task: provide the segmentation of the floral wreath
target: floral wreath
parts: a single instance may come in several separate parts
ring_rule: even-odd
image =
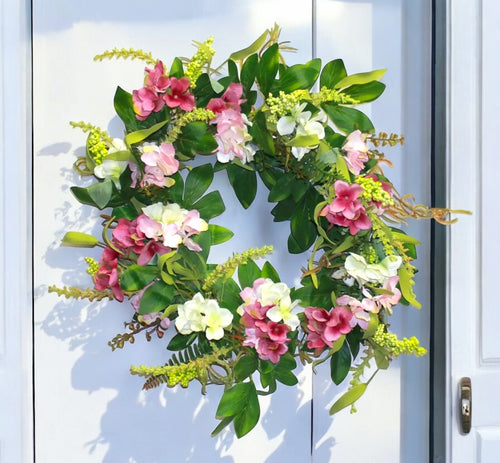
[[[70,189],[80,203],[111,212],[103,213],[102,241],[86,233],[71,231],[64,236],[62,245],[104,248],[100,259],[85,258],[95,287],[84,290],[73,287],[50,287],[50,291],[73,298],[128,300],[133,308],[125,333],[116,335],[109,343],[112,349],[122,348],[143,331],[149,341],[154,335],[161,339],[167,330],[175,330],[166,347],[173,354],[163,366],[131,366],[131,373],[145,378],[145,390],[161,385],[186,387],[195,379],[201,383],[203,394],[210,383],[225,386],[216,414],[220,422],[213,436],[232,422],[238,438],[246,434],[259,422],[260,410],[258,397],[276,392],[278,383],[295,386],[297,361],[314,366],[329,360],[332,381],[338,385],[349,376],[349,389],[331,406],[330,415],[355,404],[373,377],[364,380],[363,375],[375,361],[376,371],[388,368],[390,361],[401,354],[421,356],[426,352],[415,337],[400,339],[389,331],[389,318],[398,303],[420,307],[412,289],[417,240],[396,227],[410,218],[433,218],[444,224],[449,210],[415,205],[411,196],[398,194],[380,166],[390,163],[378,148],[404,143],[402,135],[375,134],[370,118],[353,106],[377,99],[386,87],[380,82],[385,70],[348,75],[340,58],[322,66],[320,58],[288,67],[281,52],[294,50],[279,40],[279,27],[267,30],[250,46],[232,54],[224,64],[228,74],[221,77],[218,70],[212,68],[213,38],[195,44],[198,49],[191,59],[175,58],[170,68],[141,50],[115,49],[94,57],[98,60],[117,58],[140,59],[146,63],[144,86],[130,93],[118,86],[114,98],[114,109],[126,128],[124,139],[113,138],[96,126],[80,122],[71,124],[87,133],[86,155],[78,158],[73,167],[83,176],[92,176],[96,182],[86,187],[75,186]],[[255,262],[273,252],[270,245],[235,254],[222,264],[209,263],[210,248],[232,238],[231,230],[209,222],[226,210],[219,191],[207,192],[216,173],[224,170],[242,207],[248,208],[256,196],[258,174],[268,190],[274,222],[290,221],[289,253],[310,252],[301,277],[301,288],[289,288],[267,260],[261,267]],[[193,168],[188,163],[200,155],[209,156],[207,163]]]

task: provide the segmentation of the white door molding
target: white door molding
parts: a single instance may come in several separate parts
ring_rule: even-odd
[[[33,461],[32,328],[32,313],[31,190],[31,34],[31,6],[28,0],[10,0],[0,3],[0,34],[1,57],[0,90],[0,169],[2,181],[1,186],[0,214],[2,222],[0,230],[0,296],[0,397],[2,412],[0,422],[0,463],[18,462],[23,463]]]

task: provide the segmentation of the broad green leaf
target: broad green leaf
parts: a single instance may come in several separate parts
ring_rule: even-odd
[[[135,159],[131,152],[127,150],[122,150],[124,151],[119,151],[107,154],[106,157],[107,160],[124,161],[130,161],[134,162],[136,160]]]
[[[171,77],[175,77],[179,79],[184,76],[184,72],[182,62],[177,56],[173,61],[169,71],[169,76]]]
[[[249,354],[243,356],[235,363],[234,368],[234,373],[236,381],[240,382],[249,377],[257,370],[258,364],[258,360],[256,355]]]
[[[325,103],[321,105],[330,119],[337,127],[340,130],[346,134],[348,134],[358,129],[363,132],[374,132],[374,126],[368,117],[360,111],[352,108]]]
[[[342,89],[354,85],[358,85],[380,80],[383,77],[387,70],[385,69],[381,69],[373,71],[355,74],[350,75],[345,77],[335,84],[334,89]]]
[[[216,417],[227,417],[236,415],[246,407],[253,384],[249,382],[239,383],[226,390],[222,396],[216,411]]]
[[[136,218],[137,217],[140,210],[138,211],[136,207],[132,204],[127,204],[122,206],[116,207],[114,208],[111,215],[117,220],[121,218],[126,218],[124,219],[132,220]]]
[[[267,29],[266,31],[259,36],[252,44],[245,48],[238,51],[232,53],[229,58],[234,61],[239,61],[243,60],[253,54],[258,52],[266,42],[269,33]]]
[[[401,292],[404,298],[413,306],[417,308],[421,308],[421,304],[417,301],[416,296],[413,290],[414,281],[413,281],[405,267],[404,268],[404,264],[398,271],[399,281],[399,285],[401,289]]]
[[[221,421],[212,432],[211,435],[211,437],[215,437],[217,435],[234,420],[234,416],[229,416],[231,417],[224,417]]]
[[[249,383],[251,385],[246,402],[245,408],[234,417],[234,427],[236,435],[239,438],[243,437],[255,427],[260,417],[260,408],[257,393],[253,383]]]
[[[125,136],[125,143],[130,146],[131,145],[136,144],[146,139],[153,134],[165,126],[169,122],[166,120],[153,125],[146,129],[142,129],[137,131],[131,132]]]
[[[172,337],[172,338],[166,348],[171,351],[180,351],[185,349],[195,341],[198,337],[198,333],[192,333],[189,335],[183,335],[179,333]]]
[[[356,241],[354,236],[350,235],[348,235],[342,243],[336,247],[333,251],[333,253],[340,253],[345,251],[353,246],[355,242]]]
[[[199,211],[202,218],[207,221],[222,214],[225,210],[225,206],[219,191],[212,191],[193,204],[193,208]]]
[[[326,87],[332,89],[334,88],[336,84],[347,76],[347,72],[343,62],[340,58],[327,63],[324,67],[321,73],[320,80],[320,87]]]
[[[250,206],[256,197],[257,187],[257,183],[256,172],[253,170],[249,170],[239,167],[236,165],[230,164],[226,169],[229,181],[234,190],[236,195],[242,206],[246,209]]]
[[[232,231],[224,227],[217,225],[213,224],[209,224],[208,230],[210,234],[211,239],[210,244],[215,245],[223,243],[231,239],[235,235]]]
[[[254,84],[258,63],[258,58],[257,54],[253,54],[246,59],[243,65],[241,72],[241,82],[245,90],[250,90]]]
[[[139,312],[142,315],[161,311],[171,304],[176,292],[174,287],[167,285],[161,280],[155,283],[147,289],[144,293],[140,303]]]
[[[299,254],[305,251],[298,243],[294,237],[293,234],[290,234],[287,241],[287,247],[288,251],[292,254]]]
[[[315,225],[308,217],[307,213],[301,209],[297,209],[291,219],[291,232],[297,244],[302,251],[305,251],[311,247],[317,237],[317,230]]]
[[[174,179],[175,183],[174,185],[168,188],[169,199],[173,202],[180,204],[183,200],[184,186],[184,179],[178,172],[170,177]]]
[[[295,201],[291,198],[287,198],[278,202],[275,207],[270,211],[273,216],[275,222],[279,222],[289,220],[292,216],[296,209],[297,205]]]
[[[305,147],[311,147],[315,146],[319,144],[319,140],[318,135],[314,134],[310,134],[312,135],[299,135],[290,140],[285,143],[286,146]]]
[[[192,204],[198,200],[202,196],[212,183],[214,175],[212,164],[205,164],[194,168],[189,173],[185,181],[184,194],[184,200],[186,204]]]
[[[331,377],[333,382],[338,386],[344,380],[349,372],[351,364],[351,354],[348,343],[345,341],[339,351],[332,355],[330,359]]]
[[[228,73],[231,80],[231,82],[239,83],[238,70],[238,68],[236,64],[233,60],[229,59],[227,63],[228,69]]]
[[[292,371],[284,369],[278,369],[278,367],[275,371],[275,376],[276,380],[287,386],[293,386],[297,384],[298,383],[298,379]]]
[[[392,230],[392,234],[394,239],[406,244],[407,243],[415,245],[421,245],[420,241],[413,237],[399,230],[393,228]]]
[[[219,146],[210,132],[207,123],[199,121],[189,123],[183,127],[180,135],[175,143],[178,151],[188,157],[193,157],[197,154],[210,154]]]
[[[280,76],[279,83],[280,89],[286,93],[290,93],[296,90],[303,89],[310,89],[314,84],[318,78],[321,67],[321,60],[317,58],[303,64],[299,64],[284,68],[282,72],[280,70]]]
[[[238,267],[238,280],[240,284],[241,288],[249,287],[253,286],[254,281],[261,277],[261,271],[257,265],[253,260],[249,259],[246,263]]]
[[[268,202],[278,202],[283,200],[289,197],[292,193],[297,180],[294,174],[283,174],[278,180],[272,188],[268,196]]]
[[[364,103],[371,102],[375,100],[385,91],[386,85],[380,82],[376,81],[372,81],[364,84],[358,84],[352,85],[344,89],[342,93],[350,96],[360,103]]]
[[[274,267],[269,263],[271,262],[266,261],[263,266],[262,269],[261,276],[264,278],[268,278],[272,280],[273,282],[277,283],[281,281],[279,276],[277,272]]]
[[[279,46],[276,42],[264,52],[259,63],[257,74],[257,79],[261,93],[267,98],[269,92],[277,74],[279,63]]]
[[[152,282],[156,278],[159,276],[159,270],[157,266],[148,265],[144,266],[133,264],[127,268],[120,276],[120,285],[124,291],[137,291],[143,288]]]
[[[353,386],[334,403],[330,410],[330,416],[349,406],[355,403],[363,394],[367,388],[367,384],[363,383],[360,383]]]
[[[141,128],[140,124],[136,117],[133,107],[132,95],[124,90],[118,86],[115,93],[114,100],[114,107],[117,114],[124,123],[128,130],[137,130]]]
[[[276,154],[275,153],[275,148],[274,141],[266,126],[266,119],[264,114],[262,111],[258,111],[255,116],[252,125],[249,130],[250,134],[255,141],[263,151],[272,155]]]
[[[111,199],[113,191],[113,184],[111,180],[106,180],[104,181],[93,184],[86,188],[83,188],[88,194],[91,199],[99,209],[103,209],[107,206]],[[71,187],[73,192],[80,187]]]
[[[61,242],[61,246],[75,247],[90,248],[95,247],[99,242],[99,240],[93,236],[89,234],[83,233],[81,232],[69,231],[64,236]]]

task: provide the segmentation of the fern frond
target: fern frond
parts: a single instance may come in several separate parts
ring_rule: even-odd
[[[106,50],[101,54],[94,56],[94,61],[102,61],[105,59],[129,59],[133,60],[136,59],[144,61],[145,63],[153,66],[156,64],[157,60],[153,58],[152,54],[149,52],[144,52],[142,49],[136,50],[132,48],[127,49],[123,48],[119,49],[115,47],[111,50]]]
[[[87,299],[90,301],[99,301],[107,297],[110,300],[114,300],[115,298],[111,290],[107,290],[99,291],[99,290],[88,288],[84,290],[76,287],[71,286],[69,287],[65,286],[61,288],[54,285],[48,287],[48,293],[55,293],[59,296],[63,296],[68,299],[68,298],[79,299]]]

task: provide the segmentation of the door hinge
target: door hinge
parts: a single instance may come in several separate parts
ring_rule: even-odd
[[[459,383],[459,398],[459,408],[460,422],[461,430],[462,434],[467,434],[471,431],[472,409],[472,390],[471,381],[470,377],[462,377]]]

